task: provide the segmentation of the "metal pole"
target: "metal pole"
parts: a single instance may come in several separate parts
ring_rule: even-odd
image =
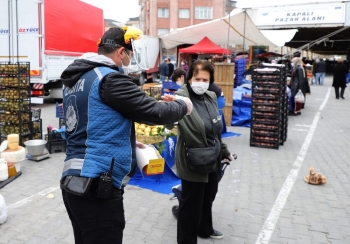
[[[10,0],[8,0],[8,34],[7,32],[8,38],[8,54],[9,62],[11,62],[11,32],[12,34],[11,23],[12,9],[10,5],[11,4]]]
[[[244,56],[245,48],[245,40],[246,26],[246,9],[245,11],[244,25],[244,29],[243,44],[243,54]]]
[[[228,32],[227,46],[227,49],[229,49],[229,38],[231,25],[230,24],[230,11],[229,13],[229,19]]]

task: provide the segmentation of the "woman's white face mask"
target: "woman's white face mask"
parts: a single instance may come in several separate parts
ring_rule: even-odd
[[[208,90],[209,86],[209,82],[198,82],[192,81],[191,86],[192,90],[198,95],[202,95],[203,94]]]

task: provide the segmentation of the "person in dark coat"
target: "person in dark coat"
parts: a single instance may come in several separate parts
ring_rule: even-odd
[[[174,71],[174,65],[175,64],[171,63],[171,59],[169,58],[167,58],[168,62],[167,61],[168,65],[168,70],[169,74],[168,72],[168,76],[170,79]]]
[[[320,80],[320,85],[323,85],[324,83],[326,73],[327,69],[327,63],[320,59],[319,62],[316,63],[315,68],[315,83],[313,84],[317,85],[317,81]]]
[[[345,100],[344,96],[345,88],[347,87],[346,84],[346,77],[349,70],[343,63],[343,59],[339,59],[337,64],[334,66],[334,70],[333,83],[332,85],[335,89],[335,93],[336,99],[339,99],[339,88],[341,88],[340,93],[340,97]]]
[[[160,78],[161,82],[167,80],[169,76],[167,75],[169,75],[169,71],[168,60],[169,59],[165,58],[163,63],[161,64],[159,70],[160,68]]]
[[[290,115],[299,115],[302,113],[299,111],[295,111],[295,107],[294,98],[300,88],[305,98],[306,101],[306,99],[305,95],[307,91],[307,85],[309,84],[305,84],[306,79],[305,71],[302,65],[302,60],[298,57],[296,57],[292,59],[293,66],[294,68],[292,72],[291,83],[290,81],[291,97],[292,100],[291,105],[292,105]]]

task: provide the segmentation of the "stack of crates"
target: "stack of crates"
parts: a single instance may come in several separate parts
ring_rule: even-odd
[[[282,89],[281,106],[281,132],[280,145],[283,145],[287,138],[288,128],[288,101],[287,88],[286,84],[287,84],[288,69],[286,65],[284,64],[276,64],[262,63],[260,64],[261,68],[273,68],[281,70],[282,74],[281,89]]]
[[[244,78],[243,75],[245,71],[246,61],[246,59],[245,58],[242,58],[235,60],[235,75],[234,84],[234,88],[241,85]]]
[[[270,68],[261,68],[253,70],[252,77],[252,115],[250,133],[250,146],[279,149],[279,147],[284,140],[283,132],[284,133],[283,123],[285,124],[283,114],[284,114],[285,84],[285,74],[282,68],[278,69],[269,67]]]
[[[49,152],[50,153],[65,152],[66,150],[66,139],[65,141],[64,136],[62,137],[62,133],[50,131],[48,128],[45,138],[47,141],[46,147]],[[59,118],[59,126],[61,129],[61,126],[65,124],[65,119],[64,115],[63,106],[60,106],[57,102],[56,104],[56,117]]]
[[[41,109],[33,109],[31,110],[32,118],[32,125],[33,139],[42,139],[42,124],[41,113]]]

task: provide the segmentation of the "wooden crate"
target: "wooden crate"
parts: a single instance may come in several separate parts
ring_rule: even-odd
[[[227,126],[231,126],[232,118],[233,95],[234,81],[234,76],[235,64],[233,63],[215,63],[214,65],[215,69],[215,73],[214,78],[215,82],[222,90],[224,94],[226,101],[225,107],[223,113],[224,113],[225,121]]]

